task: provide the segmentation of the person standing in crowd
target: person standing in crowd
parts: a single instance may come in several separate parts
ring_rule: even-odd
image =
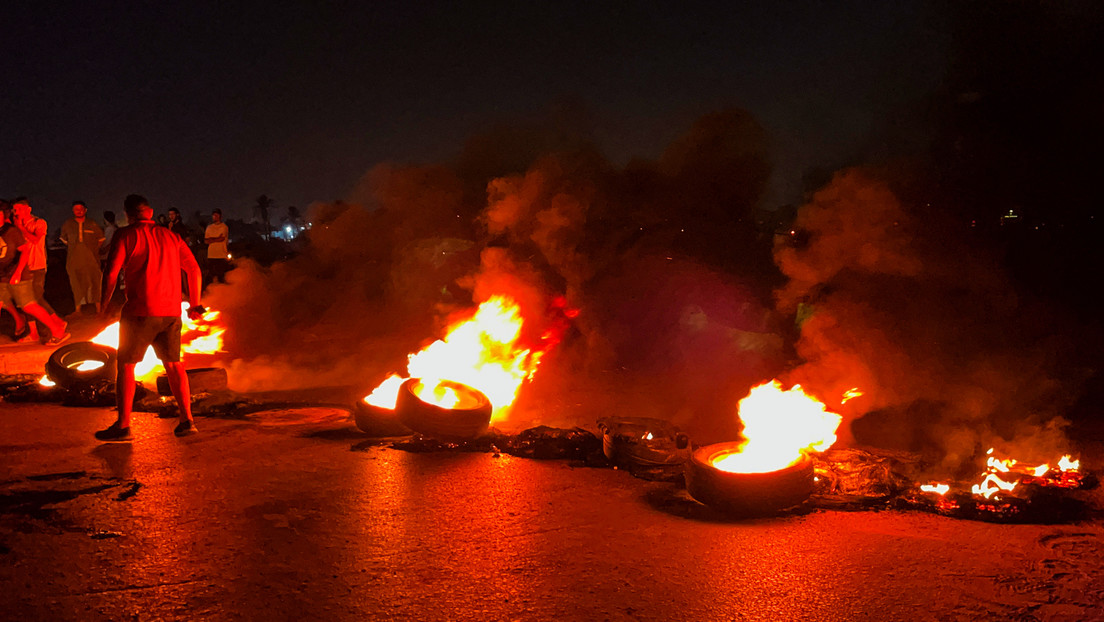
[[[13,223],[19,230],[30,245],[30,249],[26,269],[30,275],[24,275],[24,279],[32,282],[35,301],[44,310],[51,320],[47,325],[65,325],[44,297],[47,265],[46,246],[46,236],[48,232],[48,226],[45,220],[34,216],[27,197],[19,197],[11,201],[14,218]],[[37,324],[32,320],[29,324],[31,340],[40,340]],[[55,332],[54,338],[60,336]]]
[[[103,212],[105,224],[104,229],[104,241],[101,247],[100,252],[101,260],[106,260],[107,255],[114,235],[118,228],[116,224],[116,217],[113,211],[108,210]]]
[[[0,211],[0,287],[4,288],[5,292],[0,299],[11,300],[13,317],[15,317],[17,334],[23,332],[20,325],[27,326],[35,323],[25,321],[17,308],[43,324],[51,331],[52,335],[47,345],[54,346],[62,344],[72,336],[66,332],[67,324],[55,315],[50,314],[38,303],[34,294],[34,285],[27,268],[31,254],[31,246],[18,227],[9,222],[13,217],[12,213],[5,209]]]
[[[229,268],[229,255],[228,246],[229,230],[227,225],[223,222],[221,209],[216,208],[212,212],[212,223],[205,228],[205,241],[208,245],[207,256],[207,263],[210,282],[217,280],[221,283],[225,283],[225,275]]]
[[[201,273],[194,256],[180,237],[155,224],[152,209],[145,198],[139,195],[129,195],[123,204],[131,224],[117,231],[103,278],[100,313],[106,315],[120,272],[127,281],[127,298],[121,313],[116,390],[118,417],[112,425],[95,433],[97,439],[105,441],[122,441],[131,439],[130,424],[136,386],[135,365],[141,361],[147,348],[151,345],[164,366],[171,390],[179,408],[179,422],[173,432],[177,437],[197,433],[192,417],[189,382],[186,369],[180,360],[182,269],[185,274],[189,304],[188,316],[194,320],[201,318],[204,311],[200,305]]]
[[[77,201],[72,204],[73,217],[62,224],[60,239],[67,247],[67,255],[66,266],[70,281],[76,311],[82,311],[82,305],[92,305],[98,308],[102,274],[100,265],[99,252],[105,238],[104,232],[94,220],[87,217],[87,206],[81,201]]]
[[[190,232],[181,219],[179,211],[175,207],[168,210],[168,229],[182,238],[186,244],[190,244]]]

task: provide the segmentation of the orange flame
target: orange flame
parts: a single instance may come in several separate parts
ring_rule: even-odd
[[[945,495],[950,489],[950,485],[943,483],[937,483],[939,484],[925,485],[921,485],[919,490],[926,492],[931,492],[940,495]]]
[[[207,311],[199,321],[192,321],[187,315],[188,303],[182,303],[181,349],[183,353],[204,354],[212,354],[224,351],[222,336],[227,329],[217,322],[219,311]],[[148,347],[143,358],[135,367],[135,378],[139,381],[152,381],[163,372],[163,368],[152,347]],[[105,328],[89,341],[97,344],[117,348],[119,341],[119,322],[115,322]]]
[[[1067,454],[1060,459],[1058,464],[1061,471],[1065,472],[1070,471],[1075,471],[1079,470],[1080,464],[1079,460],[1071,460],[1071,456]]]
[[[987,450],[986,468],[979,483],[971,486],[971,493],[988,499],[999,498],[1001,492],[1013,491],[1020,483],[1071,488],[1080,486],[1079,461],[1072,460],[1070,455],[1063,456],[1058,462],[1058,472],[1053,471],[1049,463],[1033,466],[1028,465],[1011,458],[1001,459],[994,456],[994,448]],[[920,486],[920,490],[944,495],[950,488],[943,483],[937,486]]]
[[[841,421],[841,415],[826,410],[825,404],[810,396],[798,384],[786,392],[777,379],[753,388],[739,403],[739,415],[744,424],[745,441],[738,452],[721,456],[712,465],[723,471],[746,473],[768,472],[782,469],[797,462],[803,453],[820,452],[829,448],[836,440],[836,431]]]
[[[995,473],[989,472],[985,477],[982,482],[971,487],[971,493],[982,496],[989,500],[997,491],[1011,491],[1016,487],[1018,482],[1008,482],[1002,479]]]
[[[865,395],[858,387],[854,387],[844,392],[843,396],[840,403],[841,405],[845,404],[852,399]]]
[[[524,321],[517,303],[510,297],[499,295],[482,302],[472,317],[452,325],[444,338],[409,356],[406,377],[393,373],[364,399],[368,404],[394,409],[399,387],[407,377],[422,378],[422,390],[428,395],[437,395],[438,383],[444,379],[476,388],[488,397],[493,407],[492,421],[501,420],[515,400],[523,382],[531,379],[537,368],[544,351],[523,347],[519,342]],[[555,343],[545,334],[545,349]],[[441,405],[436,396],[425,400]]]

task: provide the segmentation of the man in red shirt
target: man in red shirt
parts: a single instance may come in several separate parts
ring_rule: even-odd
[[[175,436],[187,436],[197,431],[192,418],[189,383],[185,367],[180,361],[181,305],[181,270],[187,275],[188,316],[198,320],[204,312],[200,304],[201,271],[190,250],[180,237],[154,222],[152,209],[145,198],[139,195],[129,195],[123,204],[131,224],[115,232],[103,276],[100,312],[105,316],[120,273],[125,276],[127,299],[122,310],[116,387],[118,418],[111,426],[95,433],[96,438],[107,441],[129,440],[131,416],[135,391],[135,365],[142,359],[147,348],[151,345],[164,366],[169,384],[180,410],[180,420],[174,431]]]

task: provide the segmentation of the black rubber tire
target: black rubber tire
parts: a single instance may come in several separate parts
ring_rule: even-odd
[[[740,445],[735,441],[704,446],[694,451],[685,466],[685,476],[688,492],[697,501],[731,515],[752,517],[770,515],[802,503],[813,493],[814,464],[812,459],[805,455],[795,464],[777,471],[762,473],[733,473],[719,470],[712,464],[715,459],[725,454],[733,453]]]
[[[379,438],[409,435],[413,432],[399,420],[395,410],[368,404],[362,399],[357,401],[354,411],[355,422],[359,429],[372,437]]]
[[[84,341],[63,345],[52,353],[45,366],[46,375],[61,388],[76,388],[90,385],[101,381],[114,382],[117,374],[117,352],[115,348]],[[84,361],[99,361],[105,363],[95,370],[79,371],[73,367]]]
[[[227,390],[227,371],[223,368],[208,367],[191,369],[187,370],[191,394],[218,392]],[[167,376],[163,374],[156,378],[156,386],[159,396],[172,396]]]
[[[680,432],[678,428],[666,420],[642,417],[606,417],[598,420],[598,429],[602,432],[603,453],[612,464],[625,468],[666,466],[681,467],[690,457],[689,438]],[[650,440],[640,438],[646,433],[654,434],[654,438]]]
[[[423,401],[414,393],[414,388],[421,383],[420,379],[411,378],[404,382],[400,388],[395,409],[400,421],[413,431],[444,440],[461,440],[475,438],[488,429],[492,411],[491,401],[483,393],[467,385],[443,380],[441,385],[463,392],[476,401],[476,405],[469,408],[446,409]]]

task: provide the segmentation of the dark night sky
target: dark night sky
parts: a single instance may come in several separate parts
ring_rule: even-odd
[[[733,105],[749,109],[770,132],[775,156],[773,204],[796,200],[802,173],[813,166],[834,167],[875,149],[886,118],[899,118],[935,90],[946,76],[950,35],[937,4],[903,1],[850,3],[785,2],[695,4],[607,3],[389,3],[266,3],[222,5],[154,3],[105,9],[88,4],[40,3],[3,11],[6,49],[0,75],[8,91],[1,104],[0,197],[24,194],[56,224],[73,198],[87,199],[94,214],[119,207],[127,192],[145,193],[160,212],[175,204],[185,213],[219,207],[246,218],[254,196],[264,193],[276,199],[278,208],[343,197],[366,170],[380,161],[426,162],[454,157],[466,139],[495,123],[540,116],[557,102],[578,102],[587,110],[597,142],[614,162],[655,155],[703,113]]]

